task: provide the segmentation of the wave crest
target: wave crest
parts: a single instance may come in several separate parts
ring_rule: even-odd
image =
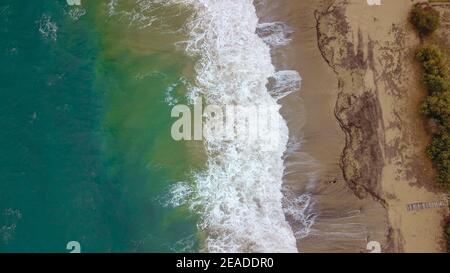
[[[225,141],[209,136],[204,140],[208,157],[206,170],[196,174],[195,197],[191,205],[193,209],[200,210],[202,217],[199,227],[208,234],[203,251],[214,252],[297,252],[296,241],[293,231],[286,220],[282,206],[282,180],[284,168],[283,157],[288,141],[288,129],[286,123],[279,113],[280,106],[268,91],[266,86],[270,77],[278,77],[272,64],[269,46],[256,34],[258,19],[252,0],[227,1],[223,0],[187,0],[169,2],[185,4],[194,8],[194,13],[187,24],[190,39],[184,43],[188,53],[199,58],[196,68],[197,78],[194,98],[200,96],[204,97],[207,103],[220,106],[233,105],[256,105],[275,110],[282,121],[278,129],[279,145],[274,149],[261,149],[261,145],[250,145],[237,139]]]

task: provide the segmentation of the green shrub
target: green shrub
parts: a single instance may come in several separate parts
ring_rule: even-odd
[[[448,72],[447,63],[445,59],[446,58],[440,57],[439,58],[430,60],[423,63],[423,67],[425,71],[425,73],[435,75],[440,77],[445,78],[448,76]]]
[[[429,117],[438,120],[443,126],[446,122],[448,123],[450,119],[450,91],[444,91],[446,92],[441,92],[428,96],[425,100],[422,105],[422,113]]]
[[[429,74],[425,74],[424,77],[424,83],[427,89],[430,93],[441,92],[442,92],[448,89],[449,85],[448,79],[444,77],[439,75]]]
[[[421,3],[423,4],[416,4],[412,10],[410,19],[412,24],[414,25],[419,32],[419,34],[423,36],[428,35],[435,31],[439,26],[440,21],[439,12],[434,9],[428,4]]]
[[[424,45],[417,51],[416,57],[420,63],[421,62],[424,69],[427,74],[431,74],[440,76],[444,78],[448,76],[448,62],[446,58],[442,52],[435,46],[431,45]]]
[[[448,69],[448,62],[445,55],[436,47],[432,45],[425,45],[418,50],[416,57],[421,63],[424,70],[424,74],[423,78],[424,84],[429,92],[429,94],[421,106],[422,113],[429,117],[434,119],[439,122],[439,132],[433,136],[433,140],[431,144],[428,148],[427,152],[439,172],[438,181],[450,189],[450,83]]]
[[[438,181],[442,184],[448,188],[450,188],[450,128],[447,127],[442,129],[438,134],[434,136],[433,140],[430,146],[428,147],[427,152],[430,157],[437,168],[439,172]]]
[[[450,85],[448,74],[448,62],[446,58],[439,49],[434,46],[430,45],[425,45],[418,50],[416,58],[421,62],[424,70],[424,83],[430,93],[438,92],[442,92],[449,89]]]
[[[423,81],[429,93],[421,107],[422,113],[438,121],[439,132],[434,134],[432,142],[427,149],[427,153],[438,171],[438,180],[450,193],[450,94],[449,63],[447,58],[436,46],[430,45],[424,45],[418,51],[416,57],[421,64],[424,70]],[[437,29],[439,25],[439,13],[428,4],[424,3],[415,5],[411,13],[411,21],[418,31],[421,36],[429,35]],[[450,219],[446,220],[445,231],[447,242],[447,249],[450,253]]]
[[[416,55],[418,60],[423,63],[423,62],[427,62],[432,60],[443,59],[441,51],[435,46],[431,45],[428,44],[423,46],[418,50],[417,55]]]

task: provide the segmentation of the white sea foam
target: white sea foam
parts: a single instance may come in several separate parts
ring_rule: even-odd
[[[312,196],[308,194],[303,194],[297,197],[293,192],[285,191],[286,199],[285,206],[284,210],[292,226],[296,238],[300,239],[304,238],[310,234],[313,225],[317,216],[312,210],[314,203]]]
[[[273,47],[277,47],[287,45],[291,40],[290,36],[292,35],[293,31],[286,23],[282,22],[272,22],[268,23],[262,23],[258,25],[256,31],[258,35],[262,38],[264,42]]]
[[[166,103],[170,106],[172,106],[176,105],[179,101],[176,93],[177,89],[181,86],[185,87],[188,89],[192,88],[191,87],[188,81],[185,77],[180,77],[178,80],[169,85],[166,89],[165,93],[165,97],[164,99]]]
[[[275,73],[275,75],[270,78],[269,83],[269,93],[275,98],[279,100],[298,90],[299,90],[301,82],[301,78],[298,72],[294,70],[286,70],[284,71],[279,71]]]
[[[284,169],[283,154],[286,150],[289,132],[285,122],[279,114],[280,105],[276,101],[299,89],[301,80],[300,75],[295,71],[276,71],[271,62],[270,50],[269,46],[280,46],[289,42],[289,28],[282,22],[259,24],[252,0],[133,0],[137,5],[122,5],[125,1],[109,0],[107,7],[109,15],[138,28],[156,27],[162,24],[161,5],[183,4],[196,10],[186,27],[191,39],[177,44],[186,48],[186,52],[200,58],[196,67],[197,81],[195,86],[190,86],[184,82],[174,84],[166,88],[165,101],[171,105],[177,103],[174,90],[182,83],[191,91],[187,94],[188,101],[193,103],[201,96],[205,97],[206,103],[220,106],[235,105],[261,106],[276,112],[282,122],[280,128],[269,134],[256,145],[251,145],[238,139],[225,141],[221,138],[207,137],[205,143],[208,155],[207,170],[196,174],[196,183],[194,187],[187,183],[181,182],[173,184],[158,201],[165,207],[177,207],[187,205],[202,215],[200,228],[208,234],[203,251],[216,252],[297,252],[296,239],[308,235],[315,216],[309,212],[312,202],[307,195],[299,197],[295,195],[283,196],[282,190],[282,180]],[[279,136],[276,149],[262,147],[272,139],[274,134]],[[141,79],[150,75],[140,73],[135,78]],[[286,220],[285,214],[292,223],[292,228]]]
[[[79,20],[80,18],[86,14],[86,9],[78,7],[74,7],[69,10],[68,15],[75,21]]]
[[[116,9],[118,4],[118,0],[109,0],[109,2],[107,4],[108,15],[111,16],[115,14],[116,13]]]
[[[81,0],[66,0],[67,4],[70,6],[76,5],[77,6],[81,5]]]
[[[192,187],[187,183],[185,182],[179,182],[172,184],[167,190],[165,194],[158,198],[159,203],[164,207],[170,207],[174,208],[179,207],[185,205],[187,205],[190,198],[192,197],[193,191]]]
[[[169,106],[173,106],[177,104],[178,102],[178,101],[173,95],[174,90],[178,87],[177,83],[173,83],[166,89],[165,96],[165,101]]]
[[[208,234],[203,251],[214,252],[297,252],[296,239],[290,225],[286,220],[282,205],[282,180],[284,168],[283,157],[288,141],[288,129],[285,121],[279,116],[282,121],[277,132],[279,139],[276,149],[261,149],[261,145],[250,145],[237,139],[225,141],[208,135],[205,142],[208,158],[206,171],[196,174],[195,197],[191,202],[191,208],[200,212],[202,216],[200,228]],[[190,40],[185,43],[187,52],[200,58],[196,67],[197,79],[196,86],[189,97],[194,99],[200,95],[204,97],[207,103],[221,106],[232,105],[262,106],[279,112],[280,106],[267,90],[268,78],[277,76],[271,61],[270,49],[256,33],[258,19],[252,0],[174,0],[168,2],[188,5],[195,10],[186,28],[190,35]]]
[[[55,41],[57,40],[57,36],[58,28],[57,23],[53,22],[51,16],[44,14],[38,24],[39,24],[39,31],[41,34],[43,38],[48,39]]]

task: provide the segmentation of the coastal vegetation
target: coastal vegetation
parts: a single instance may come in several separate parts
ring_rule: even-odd
[[[428,92],[428,94],[421,106],[421,111],[425,116],[429,118],[436,124],[432,141],[426,152],[438,170],[438,182],[448,190],[450,189],[450,86],[448,58],[437,46],[430,44],[426,44],[419,49],[417,55],[417,60],[421,63],[423,70],[423,82]]]
[[[435,124],[433,132],[433,138],[427,150],[427,154],[431,159],[438,172],[437,180],[446,190],[450,192],[450,88],[449,65],[449,57],[447,52],[439,48],[439,43],[434,39],[429,38],[419,49],[416,56],[422,67],[423,73],[423,82],[428,92],[427,96],[421,106],[421,112]],[[427,3],[421,3],[414,6],[412,10],[410,19],[412,23],[421,37],[430,36],[439,28],[440,13]],[[450,219],[446,218],[444,229],[447,240],[447,251],[450,252]]]
[[[411,17],[410,18],[412,23],[416,28],[421,35],[425,36],[430,34],[438,28],[439,24],[439,13],[428,4],[426,3],[422,3],[420,4],[416,4],[413,9],[411,13]]]
[[[438,180],[447,190],[450,189],[450,98],[450,89],[449,66],[448,58],[437,46],[430,43],[422,46],[417,53],[417,60],[421,63],[423,70],[423,82],[428,92],[428,95],[422,105],[421,110],[424,115],[433,120],[436,125],[436,129],[434,133],[432,142],[427,151],[428,154],[439,172]]]

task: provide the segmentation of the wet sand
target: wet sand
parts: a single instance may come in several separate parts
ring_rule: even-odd
[[[386,215],[381,205],[372,200],[359,200],[345,184],[340,166],[340,159],[345,143],[345,137],[336,119],[334,111],[337,98],[338,80],[335,73],[325,61],[318,47],[315,13],[327,4],[312,0],[300,1],[278,0],[268,0],[258,6],[262,22],[281,21],[285,22],[295,30],[290,44],[273,50],[274,62],[278,70],[291,69],[299,71],[302,78],[301,90],[289,96],[282,101],[283,106],[282,113],[288,122],[291,140],[301,142],[301,146],[286,158],[287,167],[284,184],[298,194],[309,193],[316,199],[313,209],[318,214],[309,237],[298,239],[298,246],[301,252],[361,252],[366,251],[367,242],[373,240],[384,242],[386,230]]]

